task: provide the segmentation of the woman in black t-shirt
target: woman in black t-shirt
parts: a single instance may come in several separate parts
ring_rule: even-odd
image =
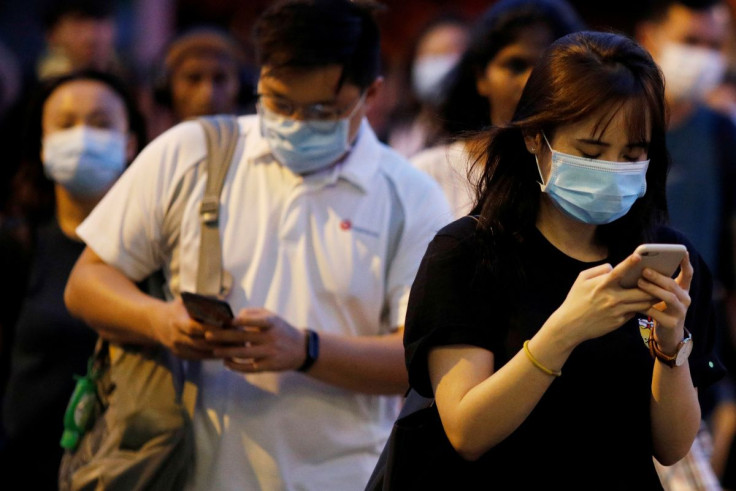
[[[40,87],[29,108],[23,164],[15,178],[11,209],[19,218],[16,227],[0,227],[0,244],[13,244],[0,259],[2,299],[14,295],[20,302],[4,304],[0,327],[6,335],[0,354],[0,361],[8,370],[7,382],[0,406],[0,474],[9,482],[23,483],[26,489],[56,489],[62,450],[60,443],[66,406],[75,386],[74,376],[86,373],[88,359],[93,351],[97,337],[94,331],[68,313],[63,301],[64,288],[72,268],[84,247],[75,230],[135,156],[146,135],[137,108],[125,84],[114,76],[85,69],[47,81]],[[29,262],[26,268],[14,267],[23,251]],[[18,241],[19,231],[25,231],[29,239]]]
[[[413,287],[406,322],[405,345],[411,385],[422,395],[433,396],[448,440],[462,458],[447,463],[447,481],[457,489],[661,489],[651,456],[668,466],[686,455],[699,428],[700,414],[696,387],[710,384],[723,373],[712,355],[711,278],[704,264],[681,235],[666,227],[665,180],[668,164],[665,146],[665,113],[662,77],[650,56],[634,42],[620,35],[588,32],[568,35],[555,42],[543,55],[530,77],[510,125],[491,130],[474,217],[463,218],[441,230],[428,249]],[[646,268],[635,288],[622,288],[620,278],[643,259],[633,249],[645,242],[685,243],[689,251],[674,279]]]

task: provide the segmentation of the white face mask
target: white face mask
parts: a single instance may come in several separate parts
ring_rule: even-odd
[[[433,103],[438,101],[442,94],[442,82],[445,77],[455,66],[459,59],[459,54],[446,54],[442,55],[428,55],[417,58],[414,62],[412,69],[412,86],[415,93],[421,101]]]
[[[100,196],[121,175],[125,167],[125,157],[126,135],[118,131],[101,129],[80,125],[72,128],[52,133],[45,137],[42,142],[44,171],[47,177],[62,186],[75,196],[86,198]]]
[[[664,47],[658,61],[664,76],[667,95],[673,100],[680,101],[695,101],[702,100],[707,93],[716,88],[723,78],[726,68],[726,63],[724,55],[718,51],[711,49],[691,46],[679,43],[667,43]]]

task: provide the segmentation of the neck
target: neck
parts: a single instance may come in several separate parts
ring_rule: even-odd
[[[80,240],[76,233],[76,229],[89,214],[97,203],[99,202],[99,198],[83,199],[78,198],[70,194],[62,185],[55,184],[55,192],[56,216],[62,233],[73,240]]]
[[[566,215],[554,205],[546,194],[542,193],[540,201],[540,207],[537,218],[536,227],[549,242],[566,255],[580,261],[587,262],[597,261],[606,258],[608,254],[607,248],[596,241],[596,234],[597,226],[581,222]]]

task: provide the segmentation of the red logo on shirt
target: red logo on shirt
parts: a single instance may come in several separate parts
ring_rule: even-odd
[[[340,224],[340,228],[345,231],[350,230],[352,226],[352,224],[350,220],[348,219],[344,219]]]

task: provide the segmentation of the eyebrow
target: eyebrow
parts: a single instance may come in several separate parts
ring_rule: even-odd
[[[275,89],[269,88],[265,91],[258,90],[256,94],[280,98],[285,100],[291,103],[295,103],[282,93]],[[319,104],[327,106],[328,105],[336,105],[338,101],[334,100],[325,100],[307,104],[310,105],[314,105]]]
[[[611,145],[610,143],[604,142],[599,139],[582,138],[578,138],[577,141],[581,143],[588,144],[596,145],[606,147],[610,147]],[[626,145],[626,148],[642,148],[646,149],[650,146],[648,141],[640,141],[638,142],[633,142]]]

